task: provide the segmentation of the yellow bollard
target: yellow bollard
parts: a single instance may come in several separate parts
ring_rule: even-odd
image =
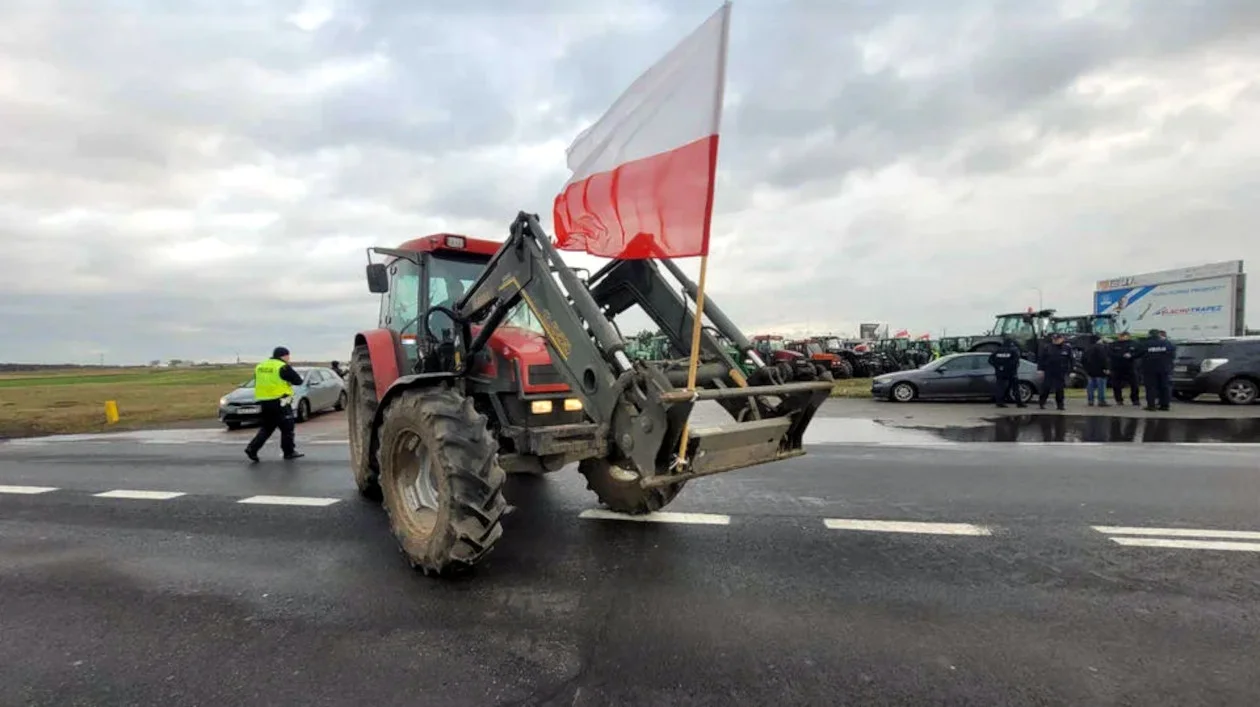
[[[116,401],[110,400],[105,402],[105,414],[107,423],[112,424],[118,423],[120,418],[118,407]]]

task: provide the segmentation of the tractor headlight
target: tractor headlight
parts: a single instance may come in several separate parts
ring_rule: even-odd
[[[535,401],[531,401],[531,412],[534,414],[548,414],[552,412],[553,406],[552,401],[548,400],[537,400]]]
[[[565,411],[579,411],[583,409],[582,401],[579,399],[571,398],[569,399],[565,399],[563,405]]]
[[[226,396],[224,396],[219,399],[219,407],[223,407],[227,405],[228,401]]]

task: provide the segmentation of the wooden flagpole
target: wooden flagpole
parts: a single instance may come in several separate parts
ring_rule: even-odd
[[[696,311],[694,316],[688,369],[687,390],[694,393],[696,385],[696,381],[700,346],[707,271],[708,252],[701,256],[699,278],[697,288]],[[680,465],[686,465],[686,452],[689,441],[689,415],[687,420],[684,424],[681,436],[678,458]]]
[[[716,147],[712,157],[710,176],[711,184],[705,216],[706,222],[705,247],[701,256],[696,301],[696,309],[694,317],[688,371],[687,390],[695,394],[703,315],[709,249],[707,231],[711,224],[712,211],[714,198],[716,162]],[[727,11],[722,26],[720,42],[717,90],[714,99],[714,113],[720,117],[724,101],[726,68],[729,40],[730,0],[726,0],[721,7]],[[684,424],[680,440],[678,459],[678,466],[683,467],[687,464],[686,454],[690,432],[690,414]],[[714,132],[719,132],[715,123]]]

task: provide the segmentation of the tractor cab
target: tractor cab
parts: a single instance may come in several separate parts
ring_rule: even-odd
[[[452,344],[458,333],[450,313],[481,276],[501,243],[452,234],[436,234],[407,241],[396,249],[373,248],[368,251],[386,257],[385,263],[369,263],[367,273],[370,292],[382,294],[378,319],[379,328],[397,332],[406,373],[416,373],[436,367],[433,360],[444,344]],[[497,328],[493,337],[499,345],[493,348],[511,358],[517,358],[526,349],[537,360],[530,363],[550,365],[541,324],[522,300]],[[474,336],[481,327],[473,326]]]
[[[805,357],[800,352],[791,350],[787,345],[783,336],[772,334],[763,334],[752,337],[752,344],[757,353],[766,361],[781,362],[792,362]]]
[[[1114,338],[1118,332],[1115,315],[1111,314],[1097,314],[1061,317],[1052,317],[1049,326],[1049,332],[1062,334],[1067,340],[1074,340],[1078,337],[1095,334],[1105,338]]]
[[[1054,314],[1054,310],[1046,310],[1010,313],[997,315],[994,328],[992,334],[996,336],[1009,335],[1017,341],[1022,342],[1041,339],[1048,331],[1050,321]]]

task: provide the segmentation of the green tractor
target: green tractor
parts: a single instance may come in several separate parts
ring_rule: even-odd
[[[1057,316],[1055,309],[1043,309],[1038,311],[1020,312],[997,315],[993,329],[986,334],[970,338],[969,351],[993,351],[999,347],[1003,335],[1010,335],[1019,345],[1024,358],[1036,362],[1041,347],[1054,334],[1061,334],[1074,350],[1076,360],[1073,373],[1069,377],[1069,386],[1082,388],[1086,379],[1081,361],[1081,354],[1089,345],[1090,337],[1095,334],[1107,339],[1113,338],[1118,333],[1114,315],[1108,314]]]
[[[654,361],[664,361],[673,358],[669,338],[662,334],[628,339],[625,348],[626,354],[631,360]]]

